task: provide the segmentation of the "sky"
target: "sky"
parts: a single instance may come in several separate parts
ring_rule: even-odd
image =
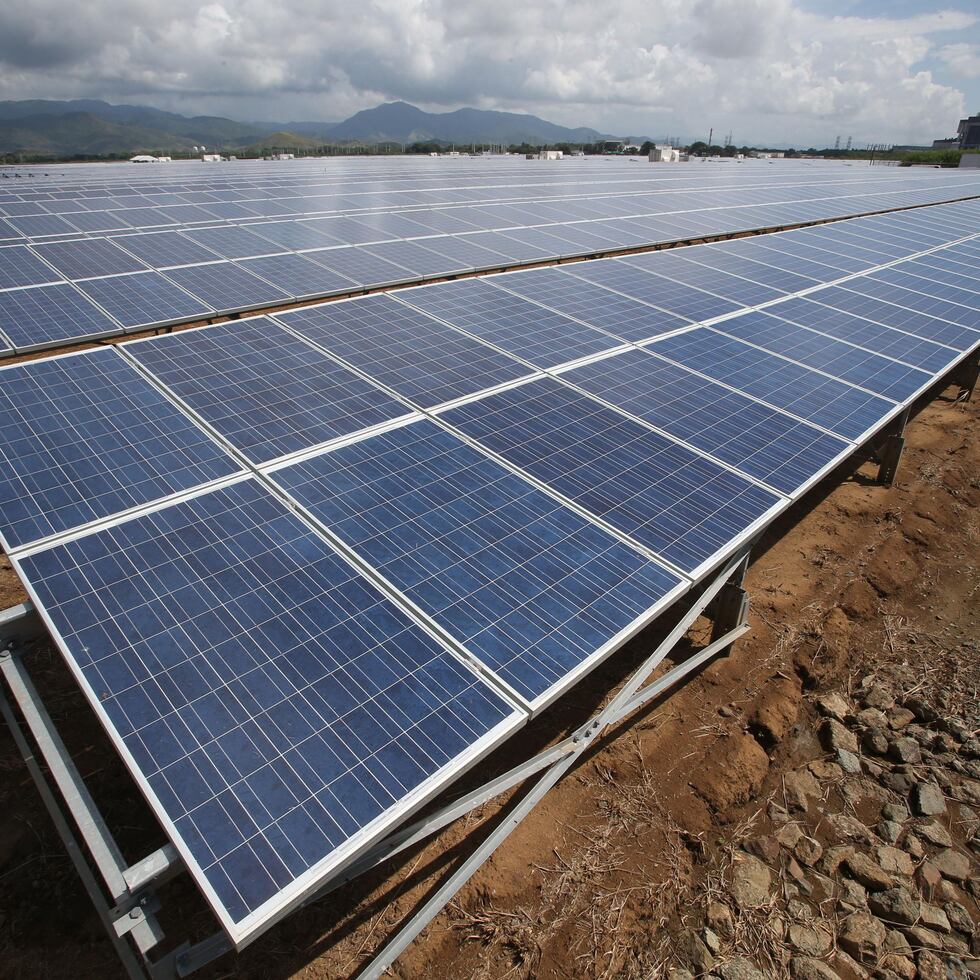
[[[980,111],[980,9],[974,0],[942,6],[907,0],[361,0],[219,0],[207,4],[184,0],[34,0],[0,4],[0,99],[93,98],[155,106],[182,113],[226,115],[239,120],[339,120],[384,101],[404,100],[434,112],[467,106],[534,113],[555,122],[623,135],[704,139],[713,127],[716,143],[731,131],[735,144],[819,146],[852,136],[857,146],[868,142],[923,143],[955,133],[959,118]]]

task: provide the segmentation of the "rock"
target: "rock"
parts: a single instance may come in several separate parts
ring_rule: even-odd
[[[692,785],[715,811],[721,812],[745,802],[758,791],[769,769],[769,757],[754,737],[744,733],[738,733],[725,740],[720,752],[717,765],[703,771],[692,780]]]
[[[877,893],[868,896],[868,906],[870,911],[883,920],[897,925],[908,926],[915,924],[919,917],[921,904],[917,896],[908,889],[900,886]]]
[[[839,748],[852,753],[857,753],[859,748],[856,736],[852,732],[839,722],[831,718],[826,718],[822,724],[820,730],[821,741],[827,751],[836,752]]]
[[[868,827],[849,814],[840,813],[827,816],[827,822],[840,837],[871,843],[875,837]]]
[[[940,727],[947,733],[957,741],[961,743],[968,741],[971,736],[970,730],[967,726],[961,719],[954,717],[945,718],[940,721]]]
[[[872,754],[882,756],[887,753],[889,745],[887,739],[880,730],[875,729],[865,732],[862,738],[862,746],[864,751]]]
[[[837,763],[822,759],[811,761],[807,768],[819,782],[830,782],[835,781],[841,778],[843,774],[841,767]]]
[[[717,934],[710,928],[705,928],[702,932],[702,939],[711,954],[717,956],[721,949],[721,941]]]
[[[843,866],[848,874],[871,892],[883,891],[889,888],[894,884],[891,876],[869,857],[862,853],[856,853],[844,859]]]
[[[971,806],[975,807],[980,806],[980,785],[974,783],[963,781],[958,788],[957,799]],[[937,781],[942,782],[940,778],[944,773],[937,773]]]
[[[953,933],[942,935],[943,947],[946,951],[956,954],[970,956],[970,945],[965,942],[961,937]],[[973,980],[975,980],[976,974],[974,974]]]
[[[856,774],[861,772],[861,762],[857,755],[844,749],[838,749],[835,756],[837,763],[843,772],[851,774]]]
[[[915,717],[913,713],[902,707],[896,706],[888,711],[887,716],[888,725],[894,730],[901,730],[907,727],[913,721]]]
[[[916,877],[920,888],[927,896],[931,897],[932,893],[943,883],[943,878],[937,866],[932,862],[928,860],[922,863],[917,870]]]
[[[884,947],[886,952],[904,956],[911,956],[913,951],[906,938],[898,929],[891,929],[887,932]]]
[[[815,701],[817,708],[822,714],[841,722],[851,713],[851,708],[848,702],[837,692],[836,692],[816,698]]]
[[[914,862],[920,861],[925,855],[925,847],[916,835],[908,833],[903,844],[903,848]]]
[[[791,808],[805,811],[808,806],[808,798],[820,799],[823,795],[819,784],[812,774],[805,768],[788,773],[784,778],[784,785],[786,801]]]
[[[879,866],[887,873],[910,877],[914,871],[914,865],[909,855],[903,851],[887,845],[877,847],[876,856]]]
[[[802,924],[794,924],[789,927],[788,937],[791,944],[797,951],[807,956],[820,957],[827,955],[833,946],[833,931],[825,922],[818,920],[812,923]]]
[[[675,967],[670,967],[667,972],[667,980],[695,980],[694,974],[693,974],[687,969]]]
[[[980,737],[975,737],[967,739],[962,745],[961,754],[968,759],[980,759]]]
[[[889,971],[886,975],[898,977],[902,980],[915,980],[917,969],[914,960],[909,956],[903,956],[891,953],[884,955],[878,965],[879,971]]]
[[[795,881],[800,890],[805,894],[809,896],[812,892],[812,886],[808,879],[806,874],[795,858],[789,857],[787,862],[786,869],[789,874]]]
[[[946,972],[942,960],[933,953],[928,950],[921,950],[917,953],[916,962],[919,973],[919,980],[946,980]]]
[[[841,924],[838,941],[843,950],[860,962],[873,962],[877,960],[886,935],[886,930],[883,924],[870,914],[863,912],[856,912],[845,918]]]
[[[755,704],[747,719],[750,729],[757,733],[764,745],[771,746],[781,741],[796,723],[798,717],[801,694],[800,682],[796,676],[790,677],[781,676],[770,681],[765,697]]]
[[[910,815],[908,809],[904,803],[887,803],[882,807],[881,818],[899,823],[903,823],[908,820]]]
[[[864,708],[855,715],[855,722],[861,727],[867,729],[888,729],[888,723],[886,715],[880,710],[872,708]]]
[[[967,935],[971,935],[977,930],[967,909],[961,903],[954,901],[948,901],[943,907],[951,926],[958,931]]]
[[[895,700],[891,693],[883,686],[877,683],[872,683],[865,692],[862,698],[862,701],[866,707],[875,708],[879,710],[886,711],[894,705]]]
[[[932,862],[943,877],[958,882],[966,881],[970,876],[970,861],[966,856],[955,850],[948,848],[933,856]]]
[[[766,980],[766,976],[745,957],[735,956],[715,971],[725,980]]]
[[[915,739],[904,737],[892,741],[889,746],[889,757],[902,764],[913,765],[921,764],[922,759],[921,748]]]
[[[944,910],[936,906],[926,903],[922,903],[920,917],[923,925],[938,932],[945,933],[949,933],[952,927],[948,918]]]
[[[789,849],[793,849],[803,835],[803,831],[796,822],[784,824],[775,835],[775,838],[780,844]]]
[[[772,880],[771,872],[768,867],[755,857],[744,852],[739,852],[735,856],[731,885],[729,889],[737,907],[741,909],[753,908],[768,901]]]
[[[693,933],[686,933],[677,941],[677,952],[679,956],[691,969],[695,975],[708,973],[714,965],[714,958],[709,951],[700,937]]]
[[[706,919],[709,927],[723,939],[728,941],[734,937],[734,921],[730,910],[726,904],[712,900],[707,906]]]
[[[913,779],[908,775],[896,772],[890,772],[880,776],[880,781],[883,786],[895,793],[903,796],[907,794],[912,790],[913,784]]]
[[[773,838],[768,836],[760,838],[754,838],[748,841],[744,846],[746,851],[758,857],[768,864],[775,865],[779,859],[779,845]]]
[[[819,869],[824,875],[834,875],[843,861],[856,853],[855,848],[850,845],[833,845],[825,850],[823,857],[820,862]]]
[[[895,843],[901,835],[903,829],[901,824],[890,820],[882,820],[875,829],[879,837],[888,842]]]
[[[804,865],[811,867],[819,861],[823,854],[823,848],[821,844],[813,838],[806,836],[801,836],[793,849],[794,856]]]
[[[946,813],[946,803],[942,792],[936,784],[932,783],[921,782],[916,784],[912,791],[911,800],[913,812],[923,816],[931,816]]]
[[[844,879],[840,887],[840,892],[838,896],[838,902],[845,911],[855,911],[868,907],[868,897],[866,889],[861,885],[851,879]]]
[[[942,936],[920,925],[915,925],[904,928],[904,932],[911,945],[915,948],[920,948],[936,950],[941,950],[943,946]]]
[[[857,980],[865,980],[871,976],[870,972],[860,965],[861,964],[842,949],[838,947],[836,954],[833,958],[834,968],[840,972],[850,980],[857,977]]]
[[[904,705],[913,715],[917,719],[922,722],[927,723],[935,722],[938,718],[937,713],[933,707],[920,698],[915,697],[904,700]]]
[[[930,843],[938,847],[951,847],[953,842],[946,828],[937,821],[931,821],[920,825],[916,829],[918,834]]]
[[[959,902],[963,894],[956,885],[940,877],[940,882],[938,886],[935,890],[935,894],[938,900],[944,903],[949,902]]]
[[[811,957],[794,957],[790,962],[790,973],[793,980],[840,980],[840,975],[824,963]]]

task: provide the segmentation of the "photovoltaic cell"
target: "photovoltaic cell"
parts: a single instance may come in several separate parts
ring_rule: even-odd
[[[0,248],[0,289],[57,282],[62,281],[62,276],[42,261],[27,246],[10,246]]]
[[[846,442],[644,351],[632,350],[563,372],[561,378],[700,449],[787,494],[792,494],[849,446]]]
[[[17,350],[24,350],[59,342],[108,335],[121,332],[121,327],[70,284],[64,283],[0,292],[0,328]]]
[[[557,693],[613,642],[681,584],[681,580],[434,423],[423,420],[277,470],[273,479],[530,703],[539,703]]]
[[[490,280],[465,279],[401,292],[399,298],[424,312],[437,317],[540,368],[546,368],[621,346],[618,339],[495,287]]]
[[[185,230],[184,235],[189,239],[210,249],[225,258],[233,259],[264,255],[282,251],[281,247],[241,226],[227,225],[208,228],[197,228]]]
[[[298,299],[322,296],[330,293],[357,290],[359,285],[347,278],[297,254],[285,254],[240,260],[236,264],[251,273],[262,277]]]
[[[36,252],[68,278],[72,280],[146,270],[145,265],[105,238],[93,238],[73,241],[42,244],[33,246]]]
[[[553,379],[544,378],[450,409],[442,418],[574,502],[689,573],[710,560],[780,501],[774,494]]]
[[[265,317],[174,334],[128,345],[125,349],[256,465],[410,414],[410,409]]]
[[[171,269],[167,271],[167,276],[183,288],[197,296],[217,312],[227,312],[288,301],[292,298],[289,293],[254,275],[232,262],[220,262],[212,264]]]
[[[980,328],[980,307],[972,308],[927,295],[878,278],[874,273],[848,281],[847,288],[865,295],[875,297],[917,312],[942,319],[957,325],[974,329],[974,339]]]
[[[353,281],[358,285],[365,288],[379,286],[408,281],[417,278],[415,273],[364,249],[351,246],[303,253],[311,260]]]
[[[167,231],[133,235],[117,236],[113,241],[149,265],[158,269],[181,265],[189,265],[214,261],[218,256],[213,252],[194,242],[175,231]]]
[[[297,332],[319,344],[372,378],[422,407],[428,408],[528,375],[529,369],[505,355],[387,296],[370,296],[358,300],[332,303],[276,314],[277,318]]]
[[[211,308],[186,292],[157,272],[148,271],[79,282],[78,288],[108,312],[125,327],[130,329],[139,327],[178,321],[205,318],[212,314]]]
[[[648,349],[689,369],[694,370],[810,422],[852,440],[857,439],[895,408],[892,402],[801,366],[792,363],[706,328],[698,328],[686,333],[660,339],[650,344]]]
[[[238,470],[231,458],[111,348],[58,358],[42,359],[0,370],[0,521],[7,550],[209,482]]]
[[[416,625],[265,489],[250,480],[218,489],[25,558],[19,564],[60,637],[60,645],[82,687],[232,938],[239,943],[264,926],[269,918],[314,888],[328,870],[372,841],[397,818],[422,802],[454,771],[479,757],[521,722],[524,717]]]

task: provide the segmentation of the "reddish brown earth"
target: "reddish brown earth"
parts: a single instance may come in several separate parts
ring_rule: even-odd
[[[954,405],[951,389],[923,407],[908,429],[909,442],[896,486],[876,486],[871,464],[833,474],[771,530],[757,548],[748,577],[752,630],[731,652],[612,733],[553,790],[394,966],[397,977],[657,977],[684,960],[685,944],[743,855],[741,843],[769,851],[802,766],[816,767],[825,804],[873,825],[883,803],[845,790],[818,741],[814,695],[834,690],[855,697],[864,679],[891,676],[950,713],[976,710],[980,597],[977,550],[980,539],[980,400]],[[112,954],[8,735],[0,735],[0,973],[6,977],[119,976]],[[225,957],[204,976],[346,978],[483,833],[500,808],[492,803],[432,841],[287,919],[238,957]],[[131,860],[163,841],[53,651],[39,648],[29,659],[68,743]],[[481,778],[564,736],[593,711],[666,630],[655,623],[480,769]],[[210,919],[190,885],[178,882],[165,892],[167,934],[206,933]],[[785,960],[757,918],[740,919],[746,949],[767,976],[786,976]],[[963,805],[948,823],[958,847],[975,831],[976,808]],[[0,603],[18,601],[19,587],[5,562],[0,570]],[[811,811],[798,818],[828,847],[833,836]],[[693,639],[703,641],[709,626],[702,622]]]

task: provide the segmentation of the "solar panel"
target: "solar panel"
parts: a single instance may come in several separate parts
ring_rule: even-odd
[[[931,375],[912,367],[827,336],[821,335],[767,313],[753,312],[726,321],[713,328],[813,368],[898,401],[908,398],[929,382]]]
[[[112,348],[55,358],[41,359],[0,369],[0,538],[7,550],[218,479],[239,470],[228,455],[177,409]]]
[[[126,351],[153,374],[254,463],[259,464],[410,414],[405,406],[267,318],[262,317],[197,330],[181,332],[128,345]]]
[[[412,271],[387,260],[364,249],[352,247],[344,247],[304,253],[306,257],[331,270],[353,281],[360,287],[370,288],[410,281],[418,277]]]
[[[292,299],[290,294],[231,262],[219,262],[210,264],[171,269],[167,271],[167,276],[185,289],[198,297],[219,313],[241,310],[288,301]]]
[[[226,225],[209,228],[197,228],[185,230],[184,235],[189,239],[210,249],[225,258],[232,259],[243,258],[269,254],[282,251],[282,248],[241,226]]]
[[[58,343],[119,333],[122,328],[69,283],[0,291],[0,329],[18,350],[28,350]]]
[[[473,270],[494,269],[511,263],[510,256],[478,244],[468,237],[455,235],[426,239],[425,248],[445,256],[454,264],[461,264]]]
[[[540,368],[546,368],[621,346],[618,339],[495,287],[490,280],[465,279],[401,292],[399,298],[424,312],[437,317]]]
[[[737,245],[743,240],[737,240],[732,243],[699,246],[685,250],[685,258],[690,261],[765,285],[783,294],[792,293],[811,288],[818,283],[823,283],[834,277],[832,272],[816,280],[806,276],[742,256],[731,250],[730,244]]]
[[[846,442],[658,357],[653,357],[647,350],[631,350],[562,372],[563,379],[787,494],[792,494],[849,447]]]
[[[425,245],[416,241],[395,241],[366,246],[359,246],[359,248],[385,260],[392,262],[412,272],[415,276],[424,278],[444,276],[465,271],[469,271],[470,267],[459,258],[448,258],[446,254],[431,250],[427,244],[434,239],[425,238]]]
[[[423,420],[276,470],[273,479],[535,708],[559,694],[681,587],[680,579],[429,420]]]
[[[8,246],[0,248],[0,289],[57,282],[62,281],[62,277],[39,258],[27,246]]]
[[[776,495],[555,380],[545,377],[450,409],[440,417],[593,514],[690,574],[713,560],[781,501]]]
[[[570,316],[627,341],[635,342],[690,325],[687,320],[555,268],[545,268],[512,273],[494,279],[494,284],[565,315]]]
[[[514,380],[529,373],[527,368],[505,355],[387,296],[378,295],[351,301],[338,302],[276,314],[277,319],[400,395],[420,406],[427,408]]]
[[[891,268],[881,270],[868,276],[874,281],[902,287],[940,300],[945,304],[961,306],[966,308],[965,312],[956,310],[948,317],[956,322],[980,329],[980,316],[973,316],[975,310],[980,304],[980,283],[972,282],[968,288],[953,283],[953,277],[944,275],[939,282],[934,278],[924,278],[907,269],[905,263]],[[965,315],[971,319],[967,321],[961,318]]]
[[[79,279],[146,270],[144,264],[113,244],[109,239],[96,238],[66,242],[52,243],[32,246],[37,253],[69,279]]]
[[[356,854],[522,723],[524,716],[399,610],[262,486],[248,479],[137,517],[20,560],[77,680],[233,941],[241,944],[312,890],[337,863]]]
[[[113,237],[114,242],[154,268],[160,269],[172,266],[197,264],[213,261],[218,257],[215,253],[194,242],[175,231],[166,231]]]
[[[894,409],[892,402],[778,357],[706,328],[697,328],[689,332],[659,339],[651,343],[648,349],[683,366],[791,413],[797,417],[855,441]]]
[[[79,231],[76,227],[60,216],[39,214],[30,216],[15,216],[7,219],[7,224],[14,228],[19,234],[28,238],[42,238],[48,236],[61,235]]]
[[[343,244],[341,240],[311,226],[307,221],[278,221],[276,222],[263,222],[250,226],[264,238],[280,246],[296,250],[327,247]]]
[[[147,271],[79,282],[78,288],[126,328],[130,329],[205,318],[211,316],[213,312],[207,305],[177,286],[158,272]]]
[[[359,288],[357,283],[298,254],[284,254],[250,259],[239,260],[236,264],[251,273],[260,276],[290,294],[296,299],[313,298],[330,294],[354,291]]]

